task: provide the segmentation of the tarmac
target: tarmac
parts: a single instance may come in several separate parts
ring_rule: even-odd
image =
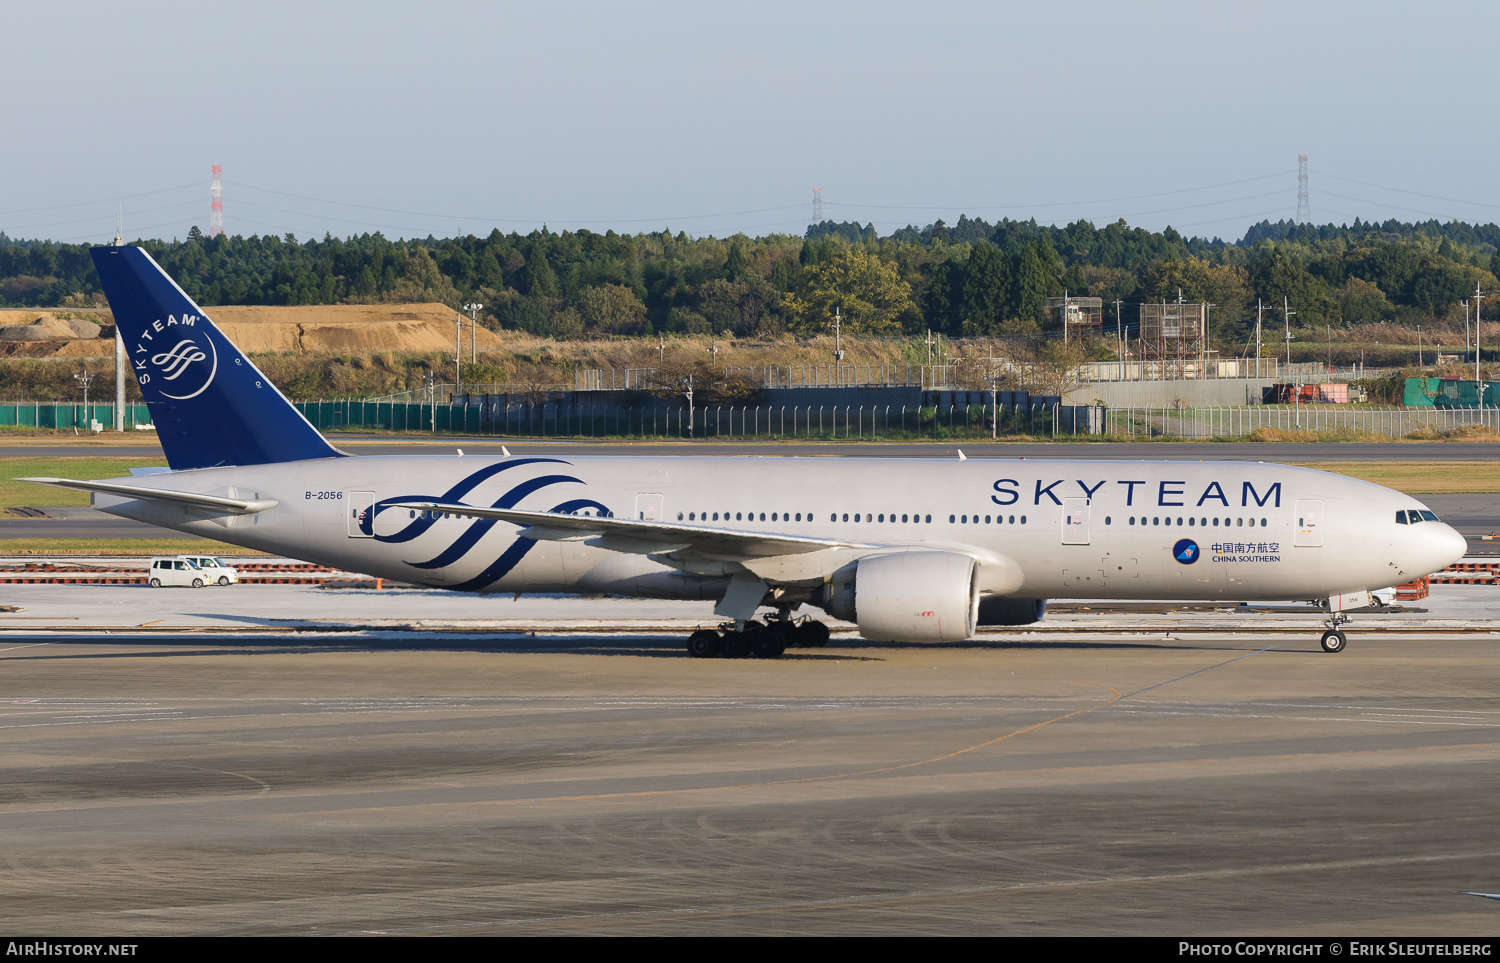
[[[0,628],[0,830],[6,839],[0,926],[29,934],[962,934],[1491,936],[1500,926],[1500,902],[1466,894],[1499,892],[1500,631],[1494,586],[1446,586],[1388,613],[1356,616],[1346,652],[1321,653],[1315,612],[1291,603],[1242,611],[1201,606],[1055,605],[1045,621],[953,645],[873,645],[840,626],[829,646],[766,660],[689,659],[683,628],[711,618],[708,604],[609,599],[477,597],[415,589],[330,589],[287,585],[155,590],[140,586],[4,585]]]

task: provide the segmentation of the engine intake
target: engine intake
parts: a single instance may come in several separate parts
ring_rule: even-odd
[[[862,637],[874,641],[948,642],[968,639],[974,634],[979,607],[976,560],[968,555],[944,552],[916,551],[863,557],[839,569],[828,586],[823,607],[835,617],[855,623]]]
[[[978,614],[978,624],[982,626],[1014,626],[1031,624],[1041,620],[1045,613],[1047,600],[1041,599],[1006,597],[990,597],[982,600],[979,605]]]

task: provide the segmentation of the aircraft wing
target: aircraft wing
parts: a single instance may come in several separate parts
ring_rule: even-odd
[[[554,541],[579,541],[610,550],[651,555],[689,555],[732,562],[820,552],[835,549],[879,549],[881,544],[793,535],[782,532],[768,533],[663,522],[470,506],[435,502],[404,502],[395,507],[498,520],[522,526],[519,536]]]
[[[107,482],[85,481],[51,477],[31,477],[14,479],[20,481],[147,500],[160,501],[206,509],[215,509],[230,514],[244,515],[257,513],[275,507],[279,502],[274,499],[240,499],[221,496],[140,487]]]

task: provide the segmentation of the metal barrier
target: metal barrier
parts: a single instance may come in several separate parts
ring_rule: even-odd
[[[30,427],[34,428],[91,430],[93,421],[99,423],[103,430],[112,430],[114,422],[114,404],[70,404],[26,402],[0,404],[0,427]],[[151,418],[146,404],[125,405],[125,429],[151,425]]]
[[[692,411],[679,407],[628,409],[610,405],[514,405],[509,407],[348,400],[295,403],[312,425],[322,431],[359,430],[525,437],[900,439],[904,438],[981,439],[990,437],[1092,435],[1189,438],[1244,437],[1262,429],[1312,433],[1401,437],[1422,433],[1440,433],[1477,425],[1500,430],[1500,409],[1453,409],[1332,405],[1269,405],[1190,408],[1045,405],[999,405],[977,404],[954,403],[931,406],[863,405],[782,406],[699,406]],[[89,430],[95,422],[107,431],[113,425],[113,406],[42,403],[0,403],[0,426]],[[130,405],[126,412],[126,428],[151,425],[146,405]]]

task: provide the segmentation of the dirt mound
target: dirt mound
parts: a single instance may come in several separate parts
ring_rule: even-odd
[[[304,306],[290,307],[226,306],[205,308],[206,314],[244,351],[255,352],[347,353],[361,356],[387,351],[421,353],[452,351],[455,344],[455,311],[442,304]],[[499,347],[501,343],[493,333],[481,326],[478,330],[479,349]],[[469,350],[471,331],[466,317],[463,326],[463,350]]]
[[[61,317],[49,312],[0,311],[0,341],[34,342],[67,339],[94,339],[100,337],[101,327],[94,322],[73,317]]]
[[[454,350],[456,312],[439,303],[393,305],[273,306],[209,306],[203,310],[237,346],[248,353],[333,353],[366,356],[381,352],[440,353]],[[26,321],[6,327],[4,331],[25,328],[24,337],[10,338],[0,331],[0,357],[111,357],[113,340],[99,336],[109,330],[86,320],[58,318],[48,312],[0,312],[0,324],[11,314]],[[478,328],[478,348],[482,350],[502,347],[501,339],[483,326]],[[466,318],[463,327],[463,350],[470,351],[471,328]],[[113,318],[102,314],[100,320],[111,326]]]

